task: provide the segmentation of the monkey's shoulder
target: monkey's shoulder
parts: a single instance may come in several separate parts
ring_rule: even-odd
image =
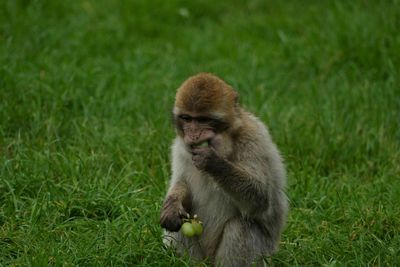
[[[271,142],[271,137],[267,125],[260,118],[249,112],[243,110],[241,117],[241,122],[240,126],[237,130],[236,134],[235,134],[238,139],[242,139],[248,141],[259,142],[263,143],[264,142]]]
[[[267,125],[261,121],[258,117],[249,112],[245,112],[242,116],[242,124],[237,130],[234,136],[234,144],[236,148],[240,151],[253,151],[251,152],[262,154],[262,152],[268,151],[272,145],[274,145],[270,134]]]

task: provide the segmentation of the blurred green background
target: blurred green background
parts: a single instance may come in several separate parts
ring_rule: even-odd
[[[400,266],[400,179],[400,88],[399,84],[400,48],[400,4],[399,0],[375,1],[176,1],[76,1],[2,0],[0,4],[0,266],[184,266],[189,264],[188,258],[180,257],[162,246],[158,215],[169,177],[169,149],[174,133],[170,119],[175,90],[187,77],[201,71],[216,73],[239,91],[242,104],[262,119],[268,126],[286,161],[288,172],[288,193],[291,209],[279,252],[268,261],[274,266]]]

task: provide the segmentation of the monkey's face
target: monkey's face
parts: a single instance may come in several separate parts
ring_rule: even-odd
[[[213,75],[205,73],[201,73],[190,78],[183,83],[176,93],[175,104],[173,112],[175,125],[178,134],[183,140],[190,153],[194,149],[198,150],[202,146],[204,151],[212,149],[222,155],[228,155],[228,147],[233,135],[229,134],[231,128],[237,126],[238,117],[235,115],[238,107],[238,95],[231,87],[222,80]]]
[[[213,116],[205,114],[198,114],[191,112],[187,112],[183,113],[175,114],[174,119],[178,134],[182,137],[185,143],[189,148],[193,148],[197,146],[203,145],[212,146],[217,146],[217,142],[218,138],[216,138],[219,134],[226,130],[227,124],[223,119]]]

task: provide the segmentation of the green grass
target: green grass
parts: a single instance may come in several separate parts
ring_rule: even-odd
[[[287,227],[282,238],[281,249],[270,261],[276,266],[400,266],[400,113],[400,1],[196,1],[23,1],[3,0],[0,7],[0,266],[184,266],[189,264],[186,257],[181,258],[162,246],[158,215],[169,177],[169,147],[174,134],[170,119],[175,90],[184,79],[199,71],[214,72],[239,90],[242,104],[268,124],[274,139],[285,157],[288,170],[288,194],[291,206]]]

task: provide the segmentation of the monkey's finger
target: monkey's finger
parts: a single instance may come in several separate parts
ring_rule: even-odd
[[[178,212],[181,218],[186,218],[190,217],[189,213],[184,210],[179,210],[179,212]]]
[[[195,151],[192,154],[192,159],[193,161],[197,161],[203,158],[210,158],[214,156],[214,155],[218,155],[218,154],[217,150],[213,147],[209,146],[211,147],[207,147],[207,148]]]
[[[192,155],[196,155],[203,154],[209,151],[210,151],[211,147],[199,147],[197,148],[193,148],[191,151]]]
[[[211,147],[216,148],[222,146],[222,136],[219,134],[217,135],[210,140],[209,145]]]
[[[211,151],[215,154],[217,154],[217,151],[215,147],[213,146],[211,146],[209,147],[210,151]]]

